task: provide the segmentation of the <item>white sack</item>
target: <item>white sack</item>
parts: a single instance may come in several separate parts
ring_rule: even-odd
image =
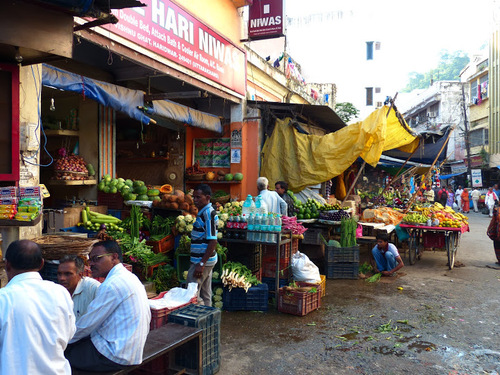
[[[169,290],[162,298],[158,299],[148,299],[151,308],[156,309],[160,309],[166,307],[170,309],[183,305],[189,302],[192,298],[196,296],[198,287],[197,283],[189,283],[187,289],[181,288],[176,287]]]
[[[306,255],[297,251],[293,256],[291,263],[293,278],[296,281],[302,281],[310,283],[320,283],[321,279],[319,269]]]

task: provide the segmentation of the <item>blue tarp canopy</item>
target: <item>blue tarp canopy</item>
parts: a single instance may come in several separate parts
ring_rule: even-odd
[[[465,171],[462,172],[449,174],[447,175],[441,175],[440,174],[439,179],[443,180],[448,179],[452,177],[453,177],[464,174],[465,173],[467,172]]]
[[[43,64],[42,73],[42,85],[56,88],[61,90],[81,93],[87,97],[94,100],[103,105],[125,113],[131,117],[145,124],[149,124],[151,119],[136,107],[144,105],[144,92],[130,89],[105,82],[92,79],[45,64]]]

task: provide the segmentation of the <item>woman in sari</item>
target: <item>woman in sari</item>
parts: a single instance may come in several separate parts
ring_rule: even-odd
[[[446,206],[453,208],[454,199],[455,195],[454,194],[453,189],[450,185],[448,188],[448,195],[447,199]]]
[[[500,225],[499,216],[499,210],[495,208],[491,221],[487,230],[487,234],[490,239],[493,240],[494,249],[497,260],[496,263],[500,265],[500,235],[499,237],[500,230],[499,223]]]
[[[469,213],[470,205],[469,197],[469,193],[467,188],[464,188],[462,194],[461,193],[462,211],[465,213]]]

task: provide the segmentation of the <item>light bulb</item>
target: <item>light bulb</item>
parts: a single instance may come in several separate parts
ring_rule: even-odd
[[[55,109],[55,105],[54,98],[51,98],[51,102],[50,107],[49,106],[50,111],[55,111],[56,107]]]

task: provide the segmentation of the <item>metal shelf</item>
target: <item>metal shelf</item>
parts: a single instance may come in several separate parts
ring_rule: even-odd
[[[97,181],[94,179],[90,180],[51,180],[47,181],[47,184],[53,185],[74,186],[89,186],[96,185]]]

